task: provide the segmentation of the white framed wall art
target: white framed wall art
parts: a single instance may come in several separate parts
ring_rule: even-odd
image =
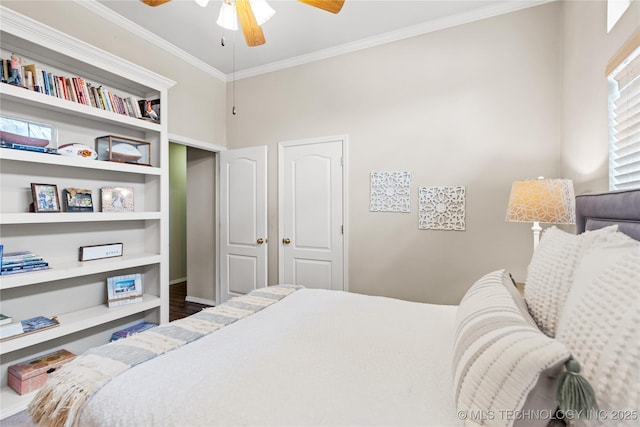
[[[464,186],[441,186],[437,187],[419,187],[419,229],[464,231],[466,229],[465,216],[465,199],[466,195]]]
[[[370,212],[401,212],[406,213],[410,212],[410,196],[411,172],[405,171],[382,171],[380,172],[371,172],[370,179],[371,184],[370,189]]]

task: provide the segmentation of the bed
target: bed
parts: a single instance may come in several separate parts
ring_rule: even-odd
[[[490,271],[473,284],[458,306],[437,305],[340,292],[280,285],[258,290],[192,316],[89,350],[52,375],[28,408],[34,421],[44,425],[114,426],[305,425],[459,426],[464,425],[544,425],[572,418],[576,424],[637,425],[639,404],[640,242],[640,190],[576,197],[579,234],[571,234],[553,227],[546,230],[529,265],[524,298],[518,292],[506,270]],[[577,360],[582,364],[581,375],[591,383],[598,400],[598,410],[589,419],[570,410],[558,411],[557,382],[566,374],[570,360]],[[624,232],[617,229],[623,221]]]

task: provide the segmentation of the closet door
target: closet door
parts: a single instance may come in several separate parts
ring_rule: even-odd
[[[221,288],[220,303],[234,296],[242,295],[258,288],[267,286],[267,146],[260,146],[223,151],[220,154],[220,203],[221,231],[220,241],[221,261],[220,270]]]
[[[279,283],[300,285],[310,288],[345,290],[344,249],[343,227],[344,223],[343,184],[343,140],[337,138],[319,139],[281,143],[279,149],[279,213],[281,242],[279,256],[280,262]]]

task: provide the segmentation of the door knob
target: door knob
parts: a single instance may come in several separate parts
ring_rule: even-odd
[[[284,243],[282,244],[290,244],[291,242],[292,241],[288,238],[283,238],[282,242]]]
[[[257,240],[257,244],[263,244],[265,242],[263,238],[258,238]]]

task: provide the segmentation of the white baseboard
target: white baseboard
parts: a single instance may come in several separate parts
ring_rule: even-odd
[[[215,300],[211,300],[200,298],[190,296],[186,296],[185,301],[213,306],[217,305],[216,304]]]
[[[187,278],[185,277],[177,279],[172,280],[171,279],[169,283],[170,287],[172,285],[183,283],[187,281]]]

